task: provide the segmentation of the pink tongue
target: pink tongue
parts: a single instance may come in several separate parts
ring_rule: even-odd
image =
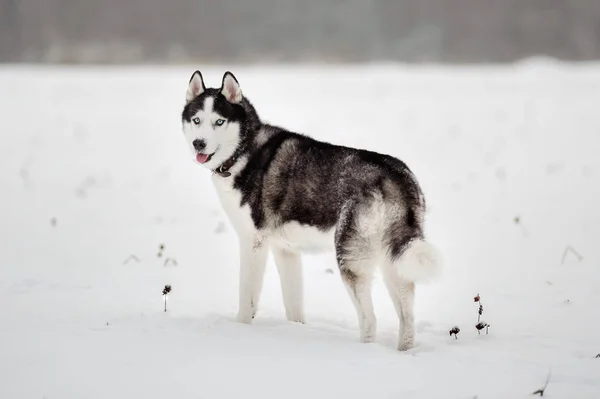
[[[200,163],[205,163],[207,160],[209,156],[208,154],[203,154],[197,153],[196,156],[196,160]]]

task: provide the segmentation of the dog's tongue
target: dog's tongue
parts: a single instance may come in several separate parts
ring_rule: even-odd
[[[208,154],[203,154],[197,153],[196,156],[196,160],[200,163],[205,163],[207,160],[209,156]]]

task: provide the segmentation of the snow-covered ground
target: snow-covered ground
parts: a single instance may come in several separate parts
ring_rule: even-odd
[[[201,67],[207,84],[218,85],[224,71],[231,68],[264,120],[329,141],[390,153],[406,161],[420,179],[430,206],[427,222],[427,235],[446,255],[446,271],[441,281],[417,288],[417,347],[407,353],[396,352],[397,318],[380,279],[374,283],[379,333],[378,344],[360,344],[354,310],[339,278],[333,254],[305,257],[307,325],[286,322],[276,270],[270,259],[259,313],[253,325],[237,324],[237,238],[218,203],[206,170],[191,162],[180,128],[180,113],[188,80],[196,66],[137,68],[0,67],[1,142],[0,146],[0,399],[199,398],[529,398],[551,376],[544,398],[600,398],[600,274],[600,65],[576,66],[535,62],[503,67],[465,67],[457,68],[381,66],[357,67]],[[490,335],[476,333],[477,307],[472,298],[480,293]],[[166,283],[173,287],[165,314],[161,292]],[[462,329],[456,340],[447,331],[456,324]]]

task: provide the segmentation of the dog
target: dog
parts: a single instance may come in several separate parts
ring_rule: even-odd
[[[424,238],[425,197],[414,175],[404,162],[389,155],[329,143],[261,121],[253,105],[242,92],[239,82],[230,71],[224,73],[220,87],[206,88],[201,71],[195,71],[189,79],[185,103],[181,116],[183,133],[194,161],[212,172],[212,181],[221,204],[239,238],[239,305],[236,321],[252,324],[258,308],[268,254],[272,253],[280,278],[286,317],[293,322],[305,323],[301,253],[334,250],[343,283],[356,310],[361,342],[376,342],[376,322],[371,295],[371,282],[375,269],[380,271],[399,318],[398,350],[405,351],[415,346],[414,305],[415,283],[429,280],[437,276],[442,266],[440,252]]]

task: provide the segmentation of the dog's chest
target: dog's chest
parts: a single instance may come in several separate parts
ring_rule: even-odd
[[[213,183],[220,201],[223,209],[234,227],[239,234],[248,233],[255,230],[251,215],[251,210],[248,204],[241,206],[241,192],[233,188],[233,177],[224,178],[215,174],[213,177]]]

